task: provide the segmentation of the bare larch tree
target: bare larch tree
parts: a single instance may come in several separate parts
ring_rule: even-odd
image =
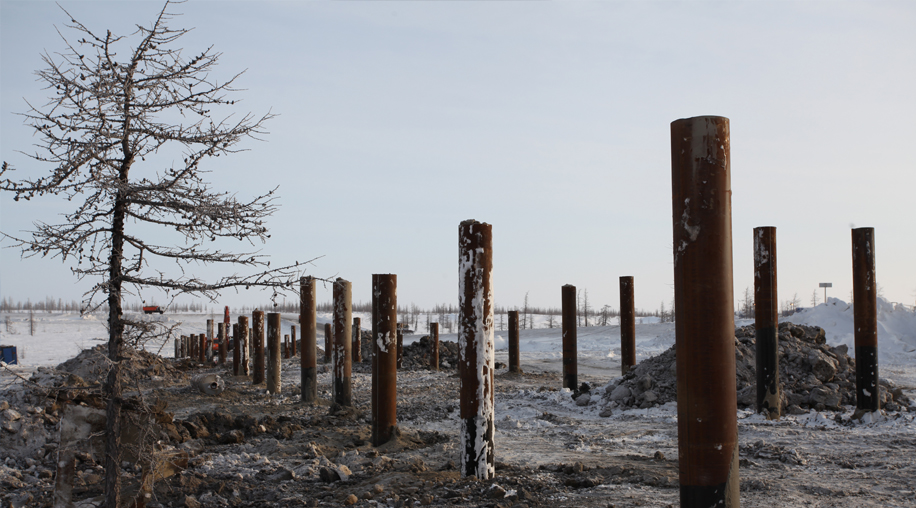
[[[60,33],[66,48],[62,53],[41,55],[46,67],[36,73],[52,97],[40,108],[27,103],[26,122],[39,135],[38,152],[24,154],[53,168],[45,176],[15,181],[10,178],[13,168],[4,161],[0,175],[0,189],[14,193],[16,201],[47,195],[61,196],[78,204],[61,225],[36,222],[28,238],[2,235],[22,250],[23,256],[58,257],[71,264],[76,277],[99,279],[86,294],[83,309],[90,312],[108,304],[108,355],[111,367],[103,388],[107,401],[105,505],[112,508],[120,505],[120,481],[121,363],[124,340],[143,336],[122,313],[122,298],[146,288],[157,288],[172,296],[192,292],[213,299],[222,289],[257,286],[286,291],[299,276],[299,264],[272,269],[258,250],[242,253],[217,249],[226,239],[246,241],[252,246],[269,238],[264,219],[276,210],[275,189],[251,199],[241,200],[232,193],[214,191],[202,178],[203,161],[240,151],[239,143],[247,138],[258,138],[271,115],[215,118],[214,109],[234,104],[229,96],[240,73],[220,82],[211,74],[221,55],[211,47],[186,59],[176,42],[190,30],[169,28],[170,15],[168,1],[152,23],[127,36],[95,33],[64,11],[70,21],[66,26],[76,41]],[[190,274],[188,264],[225,263],[230,274],[209,282]],[[159,164],[170,149],[176,161]],[[153,241],[148,225],[160,226]],[[163,227],[174,242],[161,240]],[[241,275],[234,271],[240,266],[253,274]]]

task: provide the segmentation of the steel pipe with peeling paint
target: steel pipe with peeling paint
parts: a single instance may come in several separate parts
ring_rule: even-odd
[[[731,223],[730,152],[729,122],[727,118],[707,116],[677,120],[671,124],[671,136],[676,353],[680,498],[682,507],[714,507],[735,508],[739,506],[739,494],[736,375]]]
[[[333,392],[335,405],[343,406],[352,406],[352,390],[351,386],[352,364],[352,330],[351,283],[339,277],[334,283],[332,291],[333,301],[334,338],[333,349]]]
[[[459,447],[460,463],[459,467],[462,477],[473,476],[483,480],[495,477],[494,414],[494,309],[491,282],[493,265],[492,250],[492,225],[471,220],[461,222],[459,229],[459,345],[460,413]]]
[[[757,412],[765,415],[768,420],[778,420],[781,415],[779,372],[778,326],[777,270],[776,251],[776,227],[755,227],[754,232],[754,274],[755,290],[754,295],[756,342],[756,398]]]
[[[389,441],[397,432],[397,406],[396,402],[397,380],[397,356],[396,345],[397,323],[397,276],[393,274],[372,274],[372,335],[373,339],[372,370],[372,441],[374,446],[379,446]]]

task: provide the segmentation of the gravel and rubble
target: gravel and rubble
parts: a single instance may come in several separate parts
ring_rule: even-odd
[[[449,356],[458,352],[454,342],[440,342],[441,371],[428,370],[428,344],[420,340],[405,347],[405,368],[398,372],[398,432],[394,441],[373,448],[369,426],[371,381],[368,357],[353,372],[354,408],[339,410],[330,405],[330,368],[319,359],[319,403],[305,405],[299,401],[299,358],[283,360],[282,393],[274,396],[245,376],[233,376],[224,368],[166,359],[162,371],[152,367],[160,360],[131,355],[128,368],[137,377],[125,388],[128,411],[151,413],[158,426],[157,446],[188,457],[180,471],[155,483],[148,507],[381,506],[594,507],[675,506],[679,503],[676,404],[659,389],[658,403],[641,408],[643,402],[608,407],[613,391],[652,375],[654,390],[665,380],[664,354],[644,361],[629,375],[608,384],[612,372],[619,372],[619,364],[608,363],[607,376],[579,375],[583,385],[576,393],[560,388],[560,375],[523,366],[524,374],[511,374],[501,367],[496,374],[496,478],[485,481],[459,477],[458,469],[458,377]],[[806,402],[807,409],[771,422],[749,409],[738,410],[742,504],[746,507],[799,506],[914,506],[916,495],[911,486],[916,467],[904,451],[916,447],[916,407],[911,405],[904,389],[891,396],[897,407],[855,421],[847,398],[834,409]],[[47,368],[37,369],[29,380],[4,383],[0,401],[0,506],[51,506],[61,419],[66,405],[101,407],[98,384],[74,374],[94,359],[88,354],[67,366],[70,372]],[[101,498],[103,470],[98,456],[84,451],[78,454],[73,497],[84,506]],[[781,349],[799,355],[822,350],[817,330],[804,328],[798,343],[783,339]],[[213,397],[192,387],[191,379],[202,374],[219,375],[226,389]],[[789,358],[786,375],[813,369],[816,361]],[[748,357],[753,330],[736,329],[741,355]],[[135,483],[143,471],[138,464],[124,463],[125,484]],[[819,382],[840,384],[850,363],[845,370],[838,367],[833,379]],[[754,366],[752,355],[741,365]]]
[[[847,345],[832,347],[827,344],[824,330],[820,327],[799,325],[783,322],[778,326],[779,348],[779,372],[781,388],[781,406],[783,414],[804,414],[810,409],[821,411],[827,409],[836,411],[856,403],[855,386],[855,359],[849,356]],[[615,379],[607,385],[603,399],[607,409],[635,407],[646,408],[662,405],[676,400],[677,377],[675,345],[666,351],[640,363],[625,375]],[[736,328],[735,352],[736,363],[737,403],[739,408],[755,407],[756,401],[756,333],[753,325]],[[880,405],[890,411],[897,411],[910,405],[913,401],[893,382],[883,377],[880,381]]]

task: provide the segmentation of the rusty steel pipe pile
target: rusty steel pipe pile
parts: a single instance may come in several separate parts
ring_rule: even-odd
[[[267,313],[267,387],[268,393],[275,394],[281,394],[281,353],[280,349],[281,335],[281,317],[280,313]]]
[[[754,276],[755,290],[754,294],[756,341],[756,402],[757,412],[763,414],[770,420],[777,420],[781,417],[779,372],[777,270],[776,245],[776,227],[755,227],[754,232]]]
[[[265,328],[265,315],[263,311],[255,310],[252,314],[252,340],[254,349],[253,358],[253,367],[252,384],[260,384],[265,382],[265,352],[264,348]]]
[[[430,370],[439,371],[439,328],[438,323],[429,323],[429,336],[431,345],[430,360]]]
[[[574,391],[578,389],[577,381],[577,313],[576,286],[566,284],[561,289],[562,305],[562,386]]]
[[[207,331],[206,354],[206,359],[211,362],[213,358],[213,343],[215,335],[214,334],[214,319],[209,319],[206,321]]]
[[[354,317],[352,327],[352,362],[357,363],[362,363],[361,344],[361,318],[357,317]]]
[[[227,358],[227,348],[228,334],[227,327],[226,323],[217,323],[217,331],[219,339],[219,347],[218,351],[219,365],[225,365]]]
[[[300,277],[300,324],[302,337],[300,361],[301,371],[301,400],[306,403],[311,403],[317,401],[317,342],[316,289],[315,280],[311,277]]]
[[[512,311],[508,311],[508,360],[510,373],[521,373],[520,365],[519,342],[519,311],[516,310]]]
[[[635,282],[633,276],[621,276],[619,279],[620,303],[620,325],[621,347],[621,374],[623,375],[636,365],[635,336],[636,336],[635,327],[636,323],[635,306]]]
[[[239,338],[238,342],[239,356],[239,375],[246,376],[250,376],[250,364],[249,331],[249,318],[246,316],[239,316],[238,319]]]
[[[352,371],[352,328],[351,283],[339,277],[333,284],[333,317],[334,323],[333,328],[334,332],[333,357],[333,389],[334,403],[340,406],[352,406],[352,385],[351,381]]]
[[[325,348],[324,359],[326,364],[331,363],[332,359],[332,327],[331,323],[326,323],[324,328],[325,338]]]
[[[492,225],[471,220],[460,223],[459,230],[459,330],[458,334],[460,394],[460,470],[462,477],[473,476],[482,480],[493,478],[495,473],[494,418],[494,309],[491,283],[493,266],[492,249]]]
[[[877,350],[878,346],[877,333],[877,289],[875,255],[874,228],[865,227],[852,229],[853,292],[854,336],[856,363],[856,391],[857,409],[872,412],[880,409],[878,363]]]
[[[372,377],[372,419],[371,426],[373,446],[379,446],[389,441],[397,432],[397,406],[396,402],[397,380],[397,359],[396,344],[397,322],[397,276],[393,274],[372,274],[372,281]]]
[[[730,145],[729,122],[727,118],[707,116],[677,120],[671,124],[671,135],[676,351],[680,499],[683,508],[734,507],[740,506],[739,493],[735,342],[731,228]]]

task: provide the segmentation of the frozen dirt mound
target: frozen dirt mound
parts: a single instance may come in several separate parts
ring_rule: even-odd
[[[417,341],[411,344],[403,346],[402,369],[413,370],[429,370],[432,342],[428,335],[424,335]],[[439,368],[444,370],[457,368],[458,356],[458,346],[457,342],[439,340]],[[371,370],[372,340],[372,332],[363,330],[361,339],[362,363]],[[363,369],[363,373],[372,371]]]
[[[819,410],[838,409],[842,406],[855,404],[855,360],[848,355],[847,345],[827,346],[824,329],[816,326],[795,325],[785,322],[779,324],[779,373],[782,390],[781,405],[783,412],[802,412],[807,408]],[[647,408],[675,401],[677,384],[675,345],[661,354],[643,361],[625,375],[614,380],[605,387],[604,403],[609,407]],[[756,353],[755,326],[750,326],[736,328],[735,354],[736,360],[737,402],[739,408],[753,407],[756,402]],[[893,412],[900,405],[910,406],[911,401],[893,382],[881,378],[880,404]]]
[[[176,366],[157,355],[144,350],[138,350],[125,346],[122,351],[127,361],[122,363],[124,379],[131,380],[147,380],[157,378],[162,378],[177,381],[185,377]],[[76,375],[90,383],[102,383],[108,374],[110,362],[108,358],[107,345],[99,345],[93,348],[83,350],[76,356],[58,365],[55,369]]]

